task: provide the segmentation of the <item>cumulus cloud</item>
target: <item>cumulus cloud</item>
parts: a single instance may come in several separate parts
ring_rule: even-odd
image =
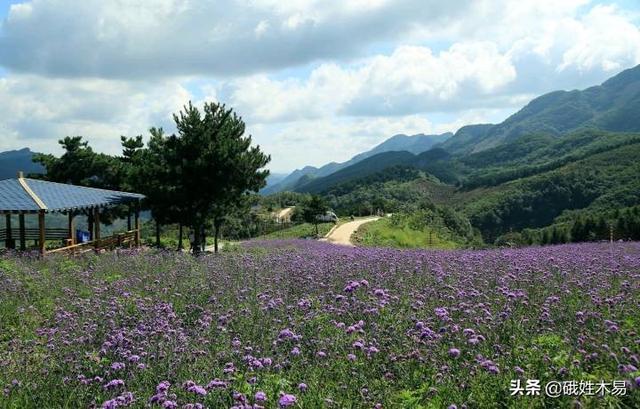
[[[594,69],[600,69],[610,73],[640,62],[640,30],[614,6],[595,6],[582,20],[582,24],[574,24],[568,25],[573,32],[571,36],[574,40],[562,53],[562,62],[558,67],[559,72],[575,68],[581,71],[586,71]]]
[[[462,13],[470,2],[466,0],[453,0],[445,3],[436,0],[356,1],[333,0],[317,1],[229,0],[225,1],[159,0],[141,2],[136,0],[85,0],[71,4],[64,0],[34,0],[11,7],[0,37],[0,61],[12,70],[68,77],[87,76],[118,78],[137,78],[155,76],[214,75],[233,76],[302,64],[321,59],[360,57],[370,43],[400,36],[418,23],[436,28]]]
[[[409,46],[398,47],[390,56],[380,55],[343,67],[330,63],[320,65],[304,80],[295,79],[273,80],[264,75],[243,78],[233,82],[230,98],[231,103],[253,120],[260,122],[286,121],[335,115],[360,115],[371,116],[404,115],[422,112],[450,111],[456,109],[468,109],[478,105],[487,106],[509,103],[502,98],[500,102],[491,96],[515,78],[516,72],[509,59],[499,53],[492,43],[472,43],[468,44],[455,44],[451,48],[436,55],[427,47]]]
[[[199,104],[215,99],[229,103],[245,118],[256,142],[272,155],[274,169],[283,170],[306,164],[312,151],[314,164],[345,159],[397,133],[429,133],[451,131],[470,123],[502,120],[537,95],[557,89],[572,89],[597,84],[619,71],[640,63],[639,7],[633,10],[614,5],[615,0],[600,5],[596,0],[306,0],[157,0],[149,1],[123,0],[103,1],[33,0],[13,4],[0,27],[0,149],[28,146],[45,151],[57,149],[55,141],[64,135],[85,134],[100,151],[117,152],[119,135],[144,133],[149,126],[172,128],[171,115],[190,99]]]
[[[640,63],[640,28],[634,24],[631,16],[612,6],[595,6],[581,14],[577,12],[587,4],[583,0],[566,1],[555,10],[547,1],[510,3],[503,12],[505,20],[514,31],[508,34],[496,28],[501,37],[495,41],[476,41],[474,30],[471,40],[453,43],[446,49],[436,52],[427,46],[400,45],[388,55],[378,55],[341,65],[333,63],[320,64],[307,78],[276,80],[264,75],[249,77],[232,82],[230,100],[256,121],[288,121],[332,115],[381,116],[457,111],[484,108],[516,108],[539,94],[559,89],[581,88],[599,83],[620,70]],[[499,11],[492,9],[483,13],[493,14]],[[512,41],[501,45],[505,38]]]
[[[58,148],[55,141],[67,135],[83,135],[99,150],[115,153],[119,150],[119,135],[146,134],[150,126],[172,127],[171,113],[180,109],[193,96],[180,84],[175,82],[155,83],[136,83],[96,79],[75,80],[65,79],[49,79],[32,75],[14,75],[0,80],[0,110],[3,114],[0,123],[0,132],[4,131],[0,140],[0,150],[24,146],[48,152],[54,151]]]

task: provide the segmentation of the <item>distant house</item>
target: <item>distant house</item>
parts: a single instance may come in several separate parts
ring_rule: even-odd
[[[318,220],[324,222],[332,222],[336,223],[339,219],[335,213],[331,211],[328,211],[323,215],[316,216]]]

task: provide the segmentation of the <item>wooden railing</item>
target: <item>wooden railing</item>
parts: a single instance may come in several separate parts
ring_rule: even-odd
[[[88,242],[71,245],[49,250],[47,250],[47,254],[56,253],[78,254],[90,251],[111,250],[123,247],[132,247],[135,245],[137,230],[133,230],[117,234],[111,236]]]
[[[47,240],[61,239],[65,239],[69,238],[69,233],[68,229],[64,228],[45,228],[45,236]],[[25,228],[25,239],[30,240],[39,240],[39,228]],[[16,229],[12,229],[12,234],[14,238],[19,238],[19,231]]]
[[[69,235],[68,229],[64,228],[47,228],[45,230],[46,240],[63,239],[67,239]],[[26,240],[39,240],[39,228],[25,228],[24,231]],[[20,232],[18,228],[12,228],[11,233],[12,239],[16,240],[20,240]],[[7,228],[0,229],[0,240],[6,240],[8,237],[7,230]]]

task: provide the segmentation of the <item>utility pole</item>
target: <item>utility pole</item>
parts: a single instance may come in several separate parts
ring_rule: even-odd
[[[611,223],[609,224],[610,236],[610,243],[613,243],[613,224]]]

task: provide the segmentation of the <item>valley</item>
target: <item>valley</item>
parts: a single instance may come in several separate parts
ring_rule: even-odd
[[[470,225],[471,233],[460,236],[452,222],[443,222],[433,227],[443,236],[458,236],[452,241],[459,246],[500,244],[507,242],[521,244],[548,244],[555,233],[554,242],[578,241],[578,237],[571,237],[572,228],[589,220],[595,227],[586,236],[594,240],[638,238],[636,207],[640,202],[640,116],[632,108],[640,105],[640,65],[616,75],[601,85],[582,90],[552,92],[535,99],[502,123],[464,126],[454,134],[418,137],[424,139],[433,138],[434,144],[423,143],[424,150],[417,149],[410,141],[418,136],[401,138],[397,135],[368,152],[338,166],[334,163],[321,167],[322,171],[297,170],[285,178],[289,182],[268,187],[262,192],[277,196],[285,191],[292,191],[300,202],[309,195],[320,195],[339,216],[364,216],[382,212],[410,218],[426,206],[451,212]],[[393,221],[400,230],[409,227],[397,219]]]

